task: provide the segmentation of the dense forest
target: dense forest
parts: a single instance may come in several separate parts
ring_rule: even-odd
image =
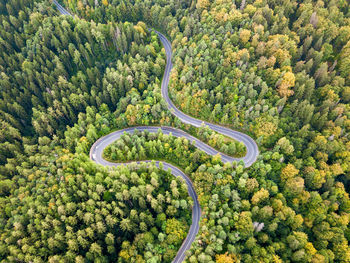
[[[200,229],[195,241],[187,252],[185,261],[193,263],[272,262],[350,262],[350,199],[350,141],[350,6],[348,1],[323,0],[167,0],[64,0],[60,1],[75,17],[61,16],[50,0],[0,0],[0,262],[171,262],[186,237],[190,225],[193,200],[188,196],[186,183],[152,164],[135,164],[114,168],[101,167],[89,159],[90,146],[99,138],[115,130],[138,125],[172,126],[186,131],[219,150],[233,156],[244,156],[246,150],[244,146],[204,127],[196,128],[180,122],[167,108],[160,91],[160,85],[166,62],[164,49],[157,35],[148,28],[154,28],[165,34],[172,43],[173,61],[169,89],[171,97],[178,108],[189,115],[247,133],[258,142],[260,153],[258,159],[249,169],[241,162],[223,163],[219,156],[209,156],[184,139],[158,133],[137,132],[132,135],[126,134],[105,149],[104,155],[107,160],[118,162],[152,159],[173,163],[191,178],[201,206]]]

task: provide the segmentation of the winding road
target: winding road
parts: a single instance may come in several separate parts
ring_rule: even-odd
[[[258,146],[252,138],[245,134],[231,129],[207,122],[188,116],[175,107],[169,96],[168,87],[170,74],[172,67],[172,50],[171,45],[167,38],[155,29],[154,31],[159,37],[165,49],[167,61],[161,85],[161,92],[163,97],[167,104],[169,110],[184,123],[199,127],[204,124],[216,131],[243,143],[246,147],[248,153],[242,158],[233,158],[218,151],[201,141],[187,133],[181,130],[172,127],[164,126],[161,127],[147,126],[132,127],[116,131],[97,140],[92,146],[90,150],[90,159],[99,164],[106,166],[114,166],[127,165],[124,163],[114,163],[106,161],[103,157],[103,150],[109,145],[121,137],[124,132],[128,133],[132,133],[136,130],[143,131],[156,132],[160,129],[165,134],[171,134],[177,137],[185,137],[190,141],[195,143],[196,147],[210,155],[220,154],[223,162],[230,162],[243,160],[246,167],[251,166],[256,160],[259,154]],[[188,187],[188,192],[194,201],[192,209],[192,223],[187,236],[173,261],[175,263],[179,263],[183,261],[185,257],[185,253],[191,246],[199,230],[199,224],[201,211],[197,196],[190,178],[178,168],[166,162],[162,162],[164,170],[171,169],[171,173],[176,177],[180,176],[184,179]],[[73,16],[55,0],[52,1],[62,15]],[[156,166],[159,167],[160,161],[155,161]],[[142,162],[148,163],[153,162],[150,160]]]

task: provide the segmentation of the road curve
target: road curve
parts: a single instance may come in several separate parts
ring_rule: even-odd
[[[246,167],[251,166],[256,160],[259,154],[258,146],[254,140],[249,136],[243,133],[224,127],[208,122],[204,121],[188,116],[178,109],[176,107],[169,97],[169,93],[168,88],[170,72],[172,68],[172,51],[171,44],[165,36],[158,31],[154,30],[158,35],[164,47],[166,53],[167,61],[165,70],[162,82],[161,89],[162,95],[167,104],[169,110],[184,123],[189,124],[196,127],[199,127],[204,124],[208,126],[209,128],[243,143],[246,147],[247,151],[246,155],[242,158],[232,158],[226,161],[238,160],[236,161],[243,160]]]
[[[123,163],[114,163],[106,161],[103,157],[103,150],[109,145],[121,137],[122,133],[132,133],[136,130],[143,131],[156,132],[160,129],[165,134],[171,134],[176,137],[184,137],[195,144],[196,147],[210,155],[220,154],[223,163],[243,160],[246,167],[251,166],[256,160],[259,153],[257,144],[252,138],[245,134],[231,129],[207,122],[196,119],[185,114],[178,109],[176,107],[170,99],[168,90],[169,78],[172,67],[171,59],[172,55],[171,45],[165,36],[158,31],[154,30],[159,37],[164,47],[166,53],[167,61],[161,86],[161,92],[163,97],[167,104],[169,110],[184,123],[199,127],[204,124],[216,131],[243,143],[246,146],[247,152],[246,156],[242,158],[234,158],[218,151],[201,141],[187,133],[181,130],[171,127],[163,126],[161,127],[147,126],[132,127],[116,131],[98,139],[92,146],[90,150],[90,159],[97,163],[106,166],[115,167],[127,164]],[[197,196],[190,178],[178,168],[166,162],[162,162],[162,169],[166,170],[171,169],[171,173],[176,177],[180,176],[184,179],[188,187],[188,192],[194,201],[192,209],[192,223],[190,227],[189,232],[186,238],[183,242],[173,261],[175,263],[179,263],[183,261],[185,257],[185,253],[191,246],[199,230],[199,224],[201,212]],[[52,0],[61,14],[74,17],[55,0]],[[155,161],[155,166],[160,167],[160,161]],[[151,160],[141,162],[151,163]]]
[[[209,152],[216,151],[216,150],[205,144],[197,139],[182,131],[171,127],[163,127],[143,126],[138,127],[132,127],[116,131],[98,139],[92,146],[90,150],[90,159],[99,164],[106,166],[112,166],[116,167],[122,165],[127,165],[124,163],[116,163],[110,162],[106,160],[102,157],[104,149],[112,143],[120,138],[122,134],[126,133],[130,133],[132,134],[135,130],[142,131],[148,130],[150,132],[156,132],[160,129],[163,133],[168,135],[172,134],[177,137],[185,137],[184,135],[190,136],[189,141],[196,141],[195,143],[199,142],[202,147],[197,147]],[[190,178],[179,169],[171,164],[162,161],[163,166],[162,169],[166,171],[170,168],[173,175],[177,177],[179,176],[183,178],[187,185],[189,194],[193,200],[192,215],[192,223],[189,230],[188,234],[183,242],[174,259],[173,262],[178,263],[182,262],[185,257],[185,253],[191,246],[199,230],[199,224],[201,212],[200,207],[197,196]],[[154,162],[158,168],[159,166],[159,161]],[[150,160],[145,161],[141,161],[148,163],[153,162]]]

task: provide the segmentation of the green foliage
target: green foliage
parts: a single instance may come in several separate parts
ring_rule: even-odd
[[[186,236],[190,222],[191,213],[187,206],[175,206],[176,202],[191,204],[192,200],[188,195],[186,184],[180,179],[176,179],[169,173],[158,169],[152,164],[145,164],[136,169],[130,169],[124,166],[110,171],[89,161],[84,156],[61,153],[49,166],[50,174],[43,173],[39,176],[32,178],[17,192],[17,197],[22,199],[22,203],[12,204],[9,198],[1,203],[1,209],[7,212],[1,216],[3,226],[0,244],[0,257],[9,261],[18,260],[48,262],[56,258],[66,261],[81,256],[91,261],[102,260],[115,261],[119,256],[124,257],[127,249],[135,249],[138,255],[146,258],[148,253],[155,253],[168,262],[169,254],[164,252],[169,246],[176,251]],[[166,224],[166,229],[156,223],[160,212],[162,216],[162,224]],[[126,240],[130,241],[129,247],[123,248],[122,243]],[[145,250],[148,243],[153,245],[153,249]],[[33,167],[29,170],[35,173],[37,168]],[[157,238],[160,234],[164,237],[160,240]],[[167,191],[172,184],[172,192]],[[177,194],[174,194],[176,182]],[[136,256],[133,252],[130,259]],[[16,213],[16,217],[9,216]]]
[[[0,98],[1,135],[0,140],[1,147],[0,164],[4,165],[16,156],[20,155],[24,148],[22,136],[45,136],[52,137],[56,135],[62,138],[67,125],[72,125],[77,122],[79,114],[86,111],[86,107],[105,108],[116,111],[120,97],[125,97],[129,91],[147,93],[147,85],[155,85],[156,80],[161,77],[161,71],[153,71],[156,63],[158,68],[164,64],[164,60],[157,55],[158,43],[150,42],[151,34],[141,26],[128,23],[118,23],[98,24],[81,20],[55,16],[54,10],[44,2],[33,7],[33,2],[29,1],[24,1],[22,9],[15,17],[5,13],[0,16],[0,23],[7,25],[0,30],[1,43],[0,78],[1,93]],[[11,177],[11,166],[5,166],[0,169],[2,174]],[[6,4],[6,8],[8,13],[12,5],[18,7],[15,2]],[[50,16],[40,10],[44,8],[49,10]],[[157,110],[153,110],[154,114],[159,114]],[[10,37],[8,32],[13,32]],[[17,160],[13,160],[15,166]]]
[[[171,160],[192,178],[202,209],[200,231],[188,254],[187,261],[193,262],[350,262],[349,249],[349,131],[350,71],[349,54],[350,46],[349,3],[345,1],[226,1],[174,1],[116,1],[74,0],[61,2],[82,19],[56,16],[57,12],[48,1],[0,1],[0,226],[0,258],[10,262],[94,262],[171,262],[184,238],[190,222],[190,201],[184,184],[162,170],[141,165],[137,170],[135,164],[114,170],[98,167],[88,160],[86,155],[96,139],[114,130],[137,125],[167,125],[182,128],[218,149],[231,155],[244,156],[245,148],[204,128],[192,129],[182,124],[168,112],[160,94],[160,82],[165,64],[165,57],[157,35],[148,31],[148,27],[158,28],[172,40],[174,68],[170,77],[170,95],[178,108],[188,114],[249,133],[259,143],[260,157],[248,170],[241,163],[222,164],[218,157],[208,157],[183,139],[165,135],[144,133],[125,136],[105,150],[106,157],[116,161],[137,160],[148,158]]]
[[[163,160],[173,163],[185,170],[188,173],[198,168],[199,164],[209,161],[211,158],[204,153],[197,149],[185,138],[178,138],[171,135],[164,134],[160,131],[157,133],[151,133],[147,131],[142,132],[135,130],[134,134],[123,134],[120,139],[109,145],[104,151],[103,156],[104,158],[113,162],[129,162],[135,160],[146,160],[150,159]]]
[[[246,152],[246,148],[244,144],[235,140],[231,138],[218,133],[212,130],[208,127],[206,126],[202,126],[199,128],[195,128],[192,126],[190,126],[189,131],[191,132],[202,141],[206,143],[214,148],[218,149],[219,151],[228,155],[231,156],[237,157],[241,157],[245,156]],[[190,125],[185,125],[185,129],[186,127]]]

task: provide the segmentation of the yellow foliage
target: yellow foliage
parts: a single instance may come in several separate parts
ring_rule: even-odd
[[[79,142],[87,142],[87,138],[84,136],[82,136],[79,140]]]
[[[238,54],[238,58],[244,61],[248,61],[250,57],[249,51],[248,50],[244,48],[244,49],[238,51],[237,56]]]
[[[292,72],[292,67],[290,66],[284,65],[286,66],[281,67],[281,71],[284,72]]]
[[[145,35],[146,35],[145,31],[144,30],[141,26],[137,25],[136,26],[135,24],[134,29],[140,33],[140,34]]]
[[[31,181],[35,178],[35,175],[34,174],[30,174],[28,177],[28,180]]]
[[[322,163],[326,162],[328,159],[328,154],[318,151],[317,151],[315,155],[315,159],[320,160],[318,161],[322,161]]]
[[[340,55],[339,69],[341,73],[341,76],[347,79],[348,82],[350,79],[350,73],[349,75],[350,69],[350,39],[345,46],[344,46]]]
[[[253,5],[249,4],[245,7],[244,12],[249,14],[251,16],[255,14],[257,9]]]
[[[308,255],[315,255],[317,251],[314,247],[312,243],[310,242],[309,242],[304,246],[306,247],[304,247]]]
[[[69,160],[70,156],[68,155],[63,155],[56,161],[63,162],[67,162],[65,161]]]
[[[350,218],[348,213],[343,213],[338,219],[339,224],[344,225],[342,226],[347,226],[349,224]]]
[[[51,208],[56,204],[54,202],[50,202],[49,205],[49,209],[53,209]]]
[[[123,258],[124,260],[128,262],[130,257],[130,256],[127,250],[121,250],[119,254],[119,257]]]
[[[283,181],[287,181],[287,180],[292,178],[296,176],[298,174],[299,170],[295,168],[296,167],[292,164],[288,164],[287,166],[282,169],[281,176],[281,180]]]
[[[147,104],[143,106],[143,110],[145,114],[146,112],[146,114],[150,112],[150,110],[151,106]]]
[[[283,262],[278,255],[273,255],[273,262],[276,263],[282,263]]]
[[[254,194],[251,200],[252,204],[256,205],[257,204],[262,201],[268,198],[269,197],[269,193],[268,190],[267,190],[263,188],[262,187],[259,191]]]
[[[251,31],[246,29],[243,29],[240,33],[240,38],[243,43],[247,43],[249,40],[251,35]]]
[[[153,55],[156,55],[156,51],[154,46],[152,45],[151,45],[146,46],[148,47]]]
[[[264,26],[260,24],[254,24],[253,28],[255,33],[257,33],[261,35],[264,33]]]
[[[278,88],[278,92],[281,98],[282,97],[288,97],[294,94],[294,91],[289,89],[292,87],[294,87],[295,83],[295,77],[293,73],[291,72],[286,72],[283,76],[280,84]]]
[[[232,8],[229,13],[228,16],[228,20],[232,22],[239,22],[241,21],[243,16],[241,12],[234,8]]]
[[[327,262],[325,258],[324,256],[320,254],[316,254],[312,259],[311,262],[314,263],[324,263],[328,262],[328,259]]]
[[[304,187],[304,179],[298,176],[297,177],[291,178],[286,181],[285,188],[286,191],[291,193],[295,195],[297,195],[303,193]]]
[[[276,58],[275,56],[271,56],[267,61],[267,66],[270,67],[274,67],[274,66],[276,62]],[[274,71],[279,73],[277,74],[279,74],[280,70],[278,69]]]
[[[348,245],[348,241],[346,240],[342,240],[344,241],[335,244],[333,249],[334,253],[336,256],[335,261],[338,262],[350,262],[350,249]]]
[[[52,191],[56,191],[58,189],[58,185],[56,184],[52,186]]]
[[[246,184],[246,188],[248,192],[253,192],[255,188],[258,188],[259,186],[259,185],[258,181],[254,178],[248,178]]]
[[[279,63],[283,63],[286,60],[291,58],[290,54],[285,50],[281,49],[277,49],[274,54],[276,58]]]
[[[254,35],[251,42],[251,46],[253,47],[257,47],[259,43],[259,35],[257,34],[258,35]]]
[[[131,104],[130,103],[127,107],[126,112],[126,117],[128,121],[129,125],[134,125],[136,122],[137,108]]]
[[[185,238],[187,233],[186,234],[186,229],[184,224],[178,220],[174,218],[167,220],[166,225],[166,233],[169,235],[173,235],[177,236],[179,240],[181,240]]]
[[[137,23],[137,26],[139,26],[143,28],[145,31],[147,28],[147,26],[144,22],[140,21]]]
[[[69,180],[70,179],[74,177],[72,176],[74,175],[70,174],[65,177],[65,181],[68,182]]]
[[[213,158],[213,162],[216,163],[220,161],[221,160],[221,156],[219,152],[218,154],[214,155]]]
[[[208,97],[207,90],[200,90],[193,94],[191,102],[191,107],[193,110],[195,115],[200,114],[200,113],[206,105],[206,101],[202,98]]]
[[[334,176],[337,176],[343,173],[344,172],[342,168],[339,163],[337,163],[332,165],[331,166],[331,170]]]
[[[307,191],[303,190],[302,192],[298,197],[300,202],[304,204],[308,202],[310,198],[310,193]]]
[[[239,261],[236,256],[232,254],[228,254],[228,252],[224,253],[226,254],[222,254],[216,255],[216,263],[232,263],[239,262]]]
[[[278,35],[273,35],[269,36],[269,40],[267,43],[266,47],[269,54],[275,56],[280,64],[281,64],[287,59],[291,59],[291,54],[293,54],[297,52],[297,46],[295,42],[295,40],[288,38],[290,37],[286,35],[276,34]]]
[[[227,12],[226,8],[222,8],[219,12],[216,12],[214,17],[216,21],[221,22],[225,22],[229,19],[228,10]]]
[[[320,93],[323,97],[327,98],[327,99],[332,101],[335,102],[339,100],[339,97],[335,92],[330,85],[327,85],[325,86],[320,89]],[[339,112],[341,114],[342,112],[343,111]]]
[[[84,8],[83,2],[82,1],[78,1],[77,6],[78,10],[83,10]]]
[[[266,137],[273,136],[277,129],[277,124],[275,120],[271,117],[260,117],[256,119],[257,124],[255,128],[255,132],[257,137],[263,136]]]
[[[206,41],[210,40],[209,36],[207,35],[209,34],[206,34],[202,36],[202,39]]]
[[[187,43],[188,39],[187,37],[183,37],[181,41],[181,44],[184,45]]]
[[[293,225],[293,229],[297,229],[302,226],[302,225],[304,221],[303,217],[299,214],[295,216],[294,219]]]
[[[321,135],[317,135],[314,140],[315,144],[319,147],[321,148],[327,144],[327,138],[326,140],[325,136]]]
[[[196,6],[196,8],[201,9],[207,9],[210,5],[210,4],[209,0],[198,0]]]
[[[108,5],[108,0],[102,0],[103,5],[106,6]]]
[[[216,5],[231,4],[232,2],[232,0],[217,0],[216,3]]]

